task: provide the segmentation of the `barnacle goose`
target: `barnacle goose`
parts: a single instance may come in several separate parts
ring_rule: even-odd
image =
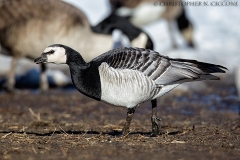
[[[127,107],[127,115],[126,122],[123,129],[123,136],[128,134],[131,121],[136,108],[139,104],[149,100],[152,102],[152,114],[151,118],[152,124],[152,135],[155,136],[159,134],[160,130],[160,126],[156,111],[157,103],[157,99],[182,83],[191,81],[210,80],[219,80],[219,78],[210,73],[225,73],[225,67],[218,65],[201,62],[195,60],[181,59],[175,59],[164,56],[152,50],[139,48],[120,48],[109,51],[95,58],[91,61],[87,63],[79,53],[71,48],[60,44],[55,44],[46,48],[40,57],[35,60],[36,64],[48,63],[63,64],[67,64],[70,69],[72,81],[76,88],[83,94],[96,100],[101,101],[118,106],[123,106]]]
[[[117,15],[122,16],[127,18],[136,26],[140,27],[160,19],[164,19],[166,20],[168,24],[170,37],[172,41],[174,47],[176,48],[177,44],[173,34],[173,32],[174,23],[175,21],[180,32],[186,41],[189,47],[194,47],[193,36],[193,32],[194,30],[193,25],[189,19],[186,14],[185,9],[181,4],[182,0],[109,0],[112,9]],[[173,4],[176,3],[178,4]]]
[[[0,37],[1,53],[12,56],[12,61],[10,69],[7,76],[7,90],[14,90],[15,79],[14,79],[17,62],[19,58],[26,57],[32,59],[38,58],[38,53],[42,51],[48,44],[62,43],[72,47],[79,51],[83,51],[88,54],[82,55],[86,61],[88,61],[113,47],[113,37],[109,35],[113,28],[106,33],[105,32],[104,28],[100,28],[96,34],[93,26],[92,28],[84,13],[78,9],[60,0],[0,0]],[[47,90],[48,86],[46,75],[46,67],[44,63],[41,66],[42,71],[41,76],[41,81],[40,85],[42,90]],[[137,30],[138,32],[132,38],[133,46],[146,47],[146,42],[142,43],[141,31]],[[105,45],[101,45],[103,41]],[[117,29],[123,29],[123,27]],[[133,26],[131,29],[135,29]]]

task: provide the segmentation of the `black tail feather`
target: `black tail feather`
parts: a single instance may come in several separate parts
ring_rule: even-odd
[[[229,70],[226,67],[219,65],[209,63],[201,62],[195,60],[179,59],[172,59],[170,60],[177,61],[185,63],[188,63],[188,65],[191,65],[196,67],[202,70],[203,72],[208,73],[226,73],[225,69],[226,70]]]

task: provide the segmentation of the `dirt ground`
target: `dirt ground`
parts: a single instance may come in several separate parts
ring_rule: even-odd
[[[151,107],[149,102],[143,104],[138,107],[132,121],[131,128],[131,133],[126,137],[122,137],[118,136],[123,126],[126,116],[126,108],[116,107],[99,102],[86,97],[74,90],[51,89],[48,93],[40,93],[37,91],[23,90],[19,93],[11,94],[0,92],[0,159],[22,159],[26,160],[43,159],[112,159],[116,160],[137,159],[149,160],[158,159],[177,159],[181,160],[188,159],[239,159],[240,155],[240,119],[238,111],[239,104],[236,100],[236,92],[234,85],[217,82],[209,82],[206,90],[199,92],[193,91],[186,93],[180,93],[174,92],[160,99],[158,103],[158,114],[161,119],[162,130],[163,134],[156,137],[150,137],[151,127]]]

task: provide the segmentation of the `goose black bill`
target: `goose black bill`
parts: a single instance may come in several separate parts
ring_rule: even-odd
[[[44,55],[41,55],[41,57],[36,58],[34,61],[36,64],[47,63],[47,59],[46,55],[42,54]]]

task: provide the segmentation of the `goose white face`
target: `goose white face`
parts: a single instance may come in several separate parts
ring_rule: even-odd
[[[45,55],[46,57],[46,62],[49,63],[62,64],[66,63],[67,59],[66,50],[62,47],[55,46],[53,47],[47,47],[44,51],[42,55]]]

